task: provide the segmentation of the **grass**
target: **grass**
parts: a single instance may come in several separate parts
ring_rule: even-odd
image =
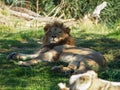
[[[21,67],[15,64],[16,60],[15,61],[7,60],[6,57],[10,52],[16,51],[24,53],[31,53],[38,49],[40,47],[41,43],[41,39],[44,33],[42,27],[38,30],[33,29],[25,30],[18,30],[18,31],[14,28],[4,26],[0,25],[0,89],[5,90],[13,89],[16,90],[26,90],[24,89],[31,90],[58,90],[58,88],[57,83],[61,82],[65,82],[68,83],[69,77],[63,73],[55,73],[50,71],[50,67],[51,69],[54,65],[58,65],[62,63],[61,62],[49,63],[40,63],[34,66],[26,67]],[[81,24],[77,26],[73,28],[72,27],[72,32],[71,32],[75,39],[77,46],[91,48],[100,52],[104,55],[106,59],[108,64],[106,69],[104,70],[106,71],[99,72],[99,77],[100,77],[107,80],[116,81],[120,81],[120,34],[119,30],[115,28],[111,29],[109,28],[105,25],[100,25],[102,24],[96,25],[90,24],[89,28],[88,25]]]

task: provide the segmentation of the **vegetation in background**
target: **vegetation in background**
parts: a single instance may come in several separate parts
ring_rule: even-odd
[[[91,14],[97,5],[101,4],[104,0],[37,0],[35,0],[39,2],[37,3],[33,0],[5,0],[6,3],[10,5],[12,4],[14,6],[21,6],[32,10],[39,13],[39,14],[47,16],[52,16],[61,17],[65,19],[72,18],[80,19],[82,17],[86,14],[89,13]],[[109,2],[107,3],[107,7],[102,11],[100,17],[101,15],[101,21],[104,22],[105,22],[112,25],[113,24],[119,19],[120,19],[120,0],[105,0],[105,1]],[[38,8],[37,6],[38,4]]]

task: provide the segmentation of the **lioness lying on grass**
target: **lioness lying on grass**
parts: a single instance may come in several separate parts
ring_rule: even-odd
[[[44,28],[45,36],[44,34],[43,40],[43,44],[39,51],[37,53],[33,54],[26,54],[16,53],[12,53],[7,56],[8,59],[19,59],[26,60],[27,58],[31,58],[31,60],[29,61],[19,61],[18,64],[21,65],[27,66],[32,65],[34,65],[39,62],[44,61],[52,62],[60,60],[61,61],[69,63],[67,67],[61,66],[56,66],[51,69],[55,71],[57,71],[56,70],[64,72],[72,72],[76,71],[76,73],[79,72],[84,72],[90,69],[92,69],[96,71],[99,70],[100,67],[104,68],[106,63],[105,59],[104,58],[100,53],[90,49],[86,48],[79,48],[75,46],[74,40],[71,35],[70,33],[70,29],[67,27],[63,25],[64,24],[56,21],[50,24],[47,24]]]
[[[97,73],[96,73],[93,71],[89,71],[87,72],[82,74],[72,75],[70,79],[69,84],[70,84],[69,87],[68,86],[67,88],[65,83],[59,83],[58,85],[60,88],[60,90],[120,90],[120,82],[112,82],[98,78]]]

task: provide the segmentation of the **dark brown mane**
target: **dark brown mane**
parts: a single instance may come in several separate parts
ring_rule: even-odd
[[[53,46],[55,46],[67,44],[70,45],[75,45],[74,39],[73,38],[70,34],[70,28],[66,27],[63,23],[56,21],[55,22],[48,24],[44,27],[44,31],[47,32],[48,29],[49,31],[49,28],[54,27],[58,27],[65,31],[65,34],[66,32],[69,36],[62,40],[57,43],[53,44],[48,44],[48,42],[46,41],[48,41],[46,37],[48,37],[46,35],[44,36],[43,41],[43,47],[45,45],[46,47],[46,45],[55,47]]]

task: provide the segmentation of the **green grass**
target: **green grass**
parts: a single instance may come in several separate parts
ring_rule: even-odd
[[[58,88],[57,84],[60,82],[64,82],[68,83],[69,77],[63,73],[55,73],[50,70],[54,65],[60,65],[61,63],[62,62],[48,63],[40,63],[34,66],[26,67],[22,67],[15,64],[16,60],[15,61],[7,60],[6,57],[10,52],[16,51],[24,53],[31,53],[38,49],[41,45],[41,39],[44,33],[42,27],[38,30],[33,29],[25,30],[18,30],[17,32],[15,28],[13,28],[4,26],[0,26],[0,89],[5,90],[5,89],[10,90],[8,89],[15,90],[25,90],[23,89],[32,90],[58,90]],[[75,39],[77,46],[91,48],[100,52],[104,55],[108,63],[107,67],[105,71],[99,72],[99,77],[103,78],[103,79],[115,81],[120,81],[120,34],[119,30],[115,29],[110,29],[104,25],[95,25],[89,24],[92,26],[90,27],[81,24],[77,26],[73,28],[72,27],[72,32],[71,32]]]

